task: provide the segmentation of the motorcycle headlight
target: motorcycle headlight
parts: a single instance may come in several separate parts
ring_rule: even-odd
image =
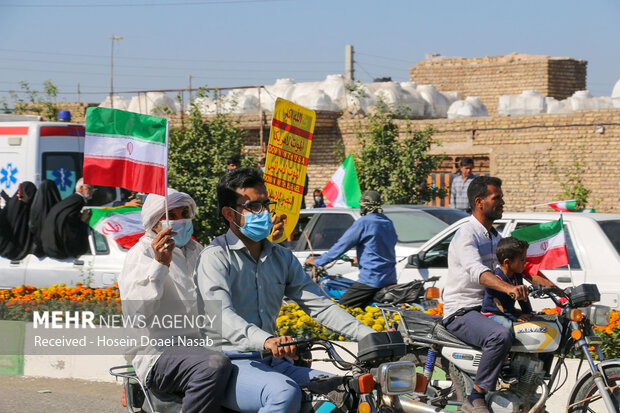
[[[589,307],[588,306],[587,311],[588,317],[592,325],[599,327],[607,326],[609,324],[610,316],[610,312],[611,310],[609,306],[599,305],[593,305]]]
[[[395,395],[412,392],[415,390],[416,384],[416,368],[413,362],[392,362],[379,365],[379,381],[383,394]]]

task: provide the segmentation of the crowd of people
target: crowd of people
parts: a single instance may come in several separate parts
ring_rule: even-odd
[[[94,192],[94,187],[87,185],[80,179],[76,184],[76,192],[63,200],[55,183],[49,180],[43,180],[38,188],[31,182],[27,181],[20,183],[16,194],[7,201],[5,207],[0,210],[0,256],[11,260],[18,261],[23,259],[29,254],[33,254],[39,257],[48,257],[62,259],[77,257],[88,251],[88,225],[89,211],[82,212],[83,208]]]
[[[325,326],[347,338],[357,341],[374,331],[349,314],[327,297],[305,272],[291,251],[266,239],[270,235],[281,236],[285,225],[276,218],[263,178],[264,169],[242,168],[237,158],[228,158],[227,171],[217,184],[218,214],[229,229],[204,247],[191,238],[196,204],[189,194],[168,189],[168,223],[164,197],[151,194],[145,200],[141,213],[145,234],[127,255],[118,281],[124,313],[133,314],[130,302],[183,303],[182,313],[199,315],[205,312],[205,303],[216,301],[221,303],[223,353],[203,347],[160,347],[149,345],[134,349],[130,358],[138,376],[155,395],[173,395],[183,398],[183,412],[217,412],[222,406],[239,411],[287,412],[298,411],[301,401],[300,385],[325,372],[293,364],[297,356],[294,346],[278,346],[293,341],[291,336],[276,336],[276,320],[283,298],[293,299],[309,315]],[[492,223],[502,216],[504,202],[500,178],[472,175],[473,160],[464,157],[459,164],[461,175],[454,177],[450,197],[452,206],[472,213],[468,221],[455,233],[448,250],[448,275],[443,295],[444,307],[443,324],[454,336],[483,349],[475,382],[462,409],[467,412],[488,413],[484,394],[494,389],[505,357],[512,343],[512,322],[529,319],[531,312],[523,279],[533,283],[554,286],[544,275],[522,275],[528,244],[510,237],[502,239]],[[95,189],[78,181],[74,194],[62,200],[54,182],[44,180],[38,189],[30,182],[21,183],[17,192],[0,212],[0,255],[17,261],[29,253],[57,258],[75,257],[87,251],[88,211],[81,211]],[[306,264],[323,266],[355,247],[360,270],[358,280],[341,299],[341,305],[362,306],[369,304],[378,289],[396,283],[395,257],[396,233],[393,223],[383,214],[381,197],[377,191],[366,191],[360,201],[361,216],[327,253],[307,259]],[[320,188],[313,192],[314,208],[325,208],[325,203]],[[182,332],[189,337],[201,337],[205,332],[196,328]],[[263,360],[258,354],[265,348],[274,355]]]

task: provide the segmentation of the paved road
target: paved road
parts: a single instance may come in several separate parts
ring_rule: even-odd
[[[120,402],[122,395],[122,386],[112,383],[105,383],[82,380],[69,379],[36,378],[30,377],[0,375],[0,413],[71,413],[75,412],[120,413],[126,412]],[[43,390],[51,392],[48,393],[39,393]]]

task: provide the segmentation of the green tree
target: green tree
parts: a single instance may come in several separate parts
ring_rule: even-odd
[[[25,94],[26,98],[22,98],[17,92],[13,90],[9,91],[16,113],[34,112],[42,116],[47,120],[56,120],[59,111],[56,100],[58,93],[58,89],[51,80],[46,80],[43,85],[43,95],[37,90],[31,88],[28,82],[24,81],[20,81],[21,94]]]
[[[216,188],[218,180],[226,171],[226,158],[236,154],[242,156],[242,166],[251,167],[257,166],[255,160],[242,155],[242,150],[246,131],[239,128],[237,124],[230,116],[219,114],[211,119],[204,119],[196,105],[191,103],[189,118],[185,127],[172,129],[170,135],[169,166],[169,186],[189,194],[193,197],[197,205],[197,212],[194,221],[194,236],[203,244],[225,231],[226,227],[217,212],[217,197]],[[198,97],[205,95],[198,93]]]
[[[434,142],[432,127],[413,132],[408,124],[405,139],[399,139],[400,133],[399,128],[395,121],[395,114],[389,111],[385,103],[379,101],[376,112],[369,116],[368,133],[358,133],[358,139],[362,150],[355,156],[356,168],[362,192],[368,190],[377,190],[386,204],[421,204],[429,201],[436,197],[445,197],[445,190],[429,186],[426,179],[440,164],[442,158],[427,154]]]
[[[561,186],[563,191],[559,199],[576,199],[576,207],[579,209],[585,209],[588,203],[588,198],[592,191],[585,186],[582,181],[582,177],[585,173],[585,169],[583,166],[579,155],[574,155],[572,167],[565,171],[565,181],[561,183]]]

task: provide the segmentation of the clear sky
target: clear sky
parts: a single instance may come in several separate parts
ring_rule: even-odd
[[[614,0],[428,1],[409,0],[357,1],[287,0],[0,0],[0,99],[8,96],[8,90],[19,90],[19,81],[27,81],[33,89],[42,90],[44,80],[50,80],[60,89],[59,101],[75,101],[79,83],[82,101],[101,102],[110,91],[111,36],[124,36],[123,40],[114,42],[114,90],[124,96],[123,91],[186,88],[191,74],[193,86],[223,87],[273,84],[277,78],[292,78],[299,82],[323,80],[327,74],[344,73],[345,44],[354,44],[356,55],[355,77],[365,83],[386,75],[397,81],[408,80],[409,68],[425,58],[426,53],[439,53],[446,56],[476,57],[504,55],[512,52],[572,57],[588,61],[587,87],[595,96],[609,96],[620,75],[620,2]]]

